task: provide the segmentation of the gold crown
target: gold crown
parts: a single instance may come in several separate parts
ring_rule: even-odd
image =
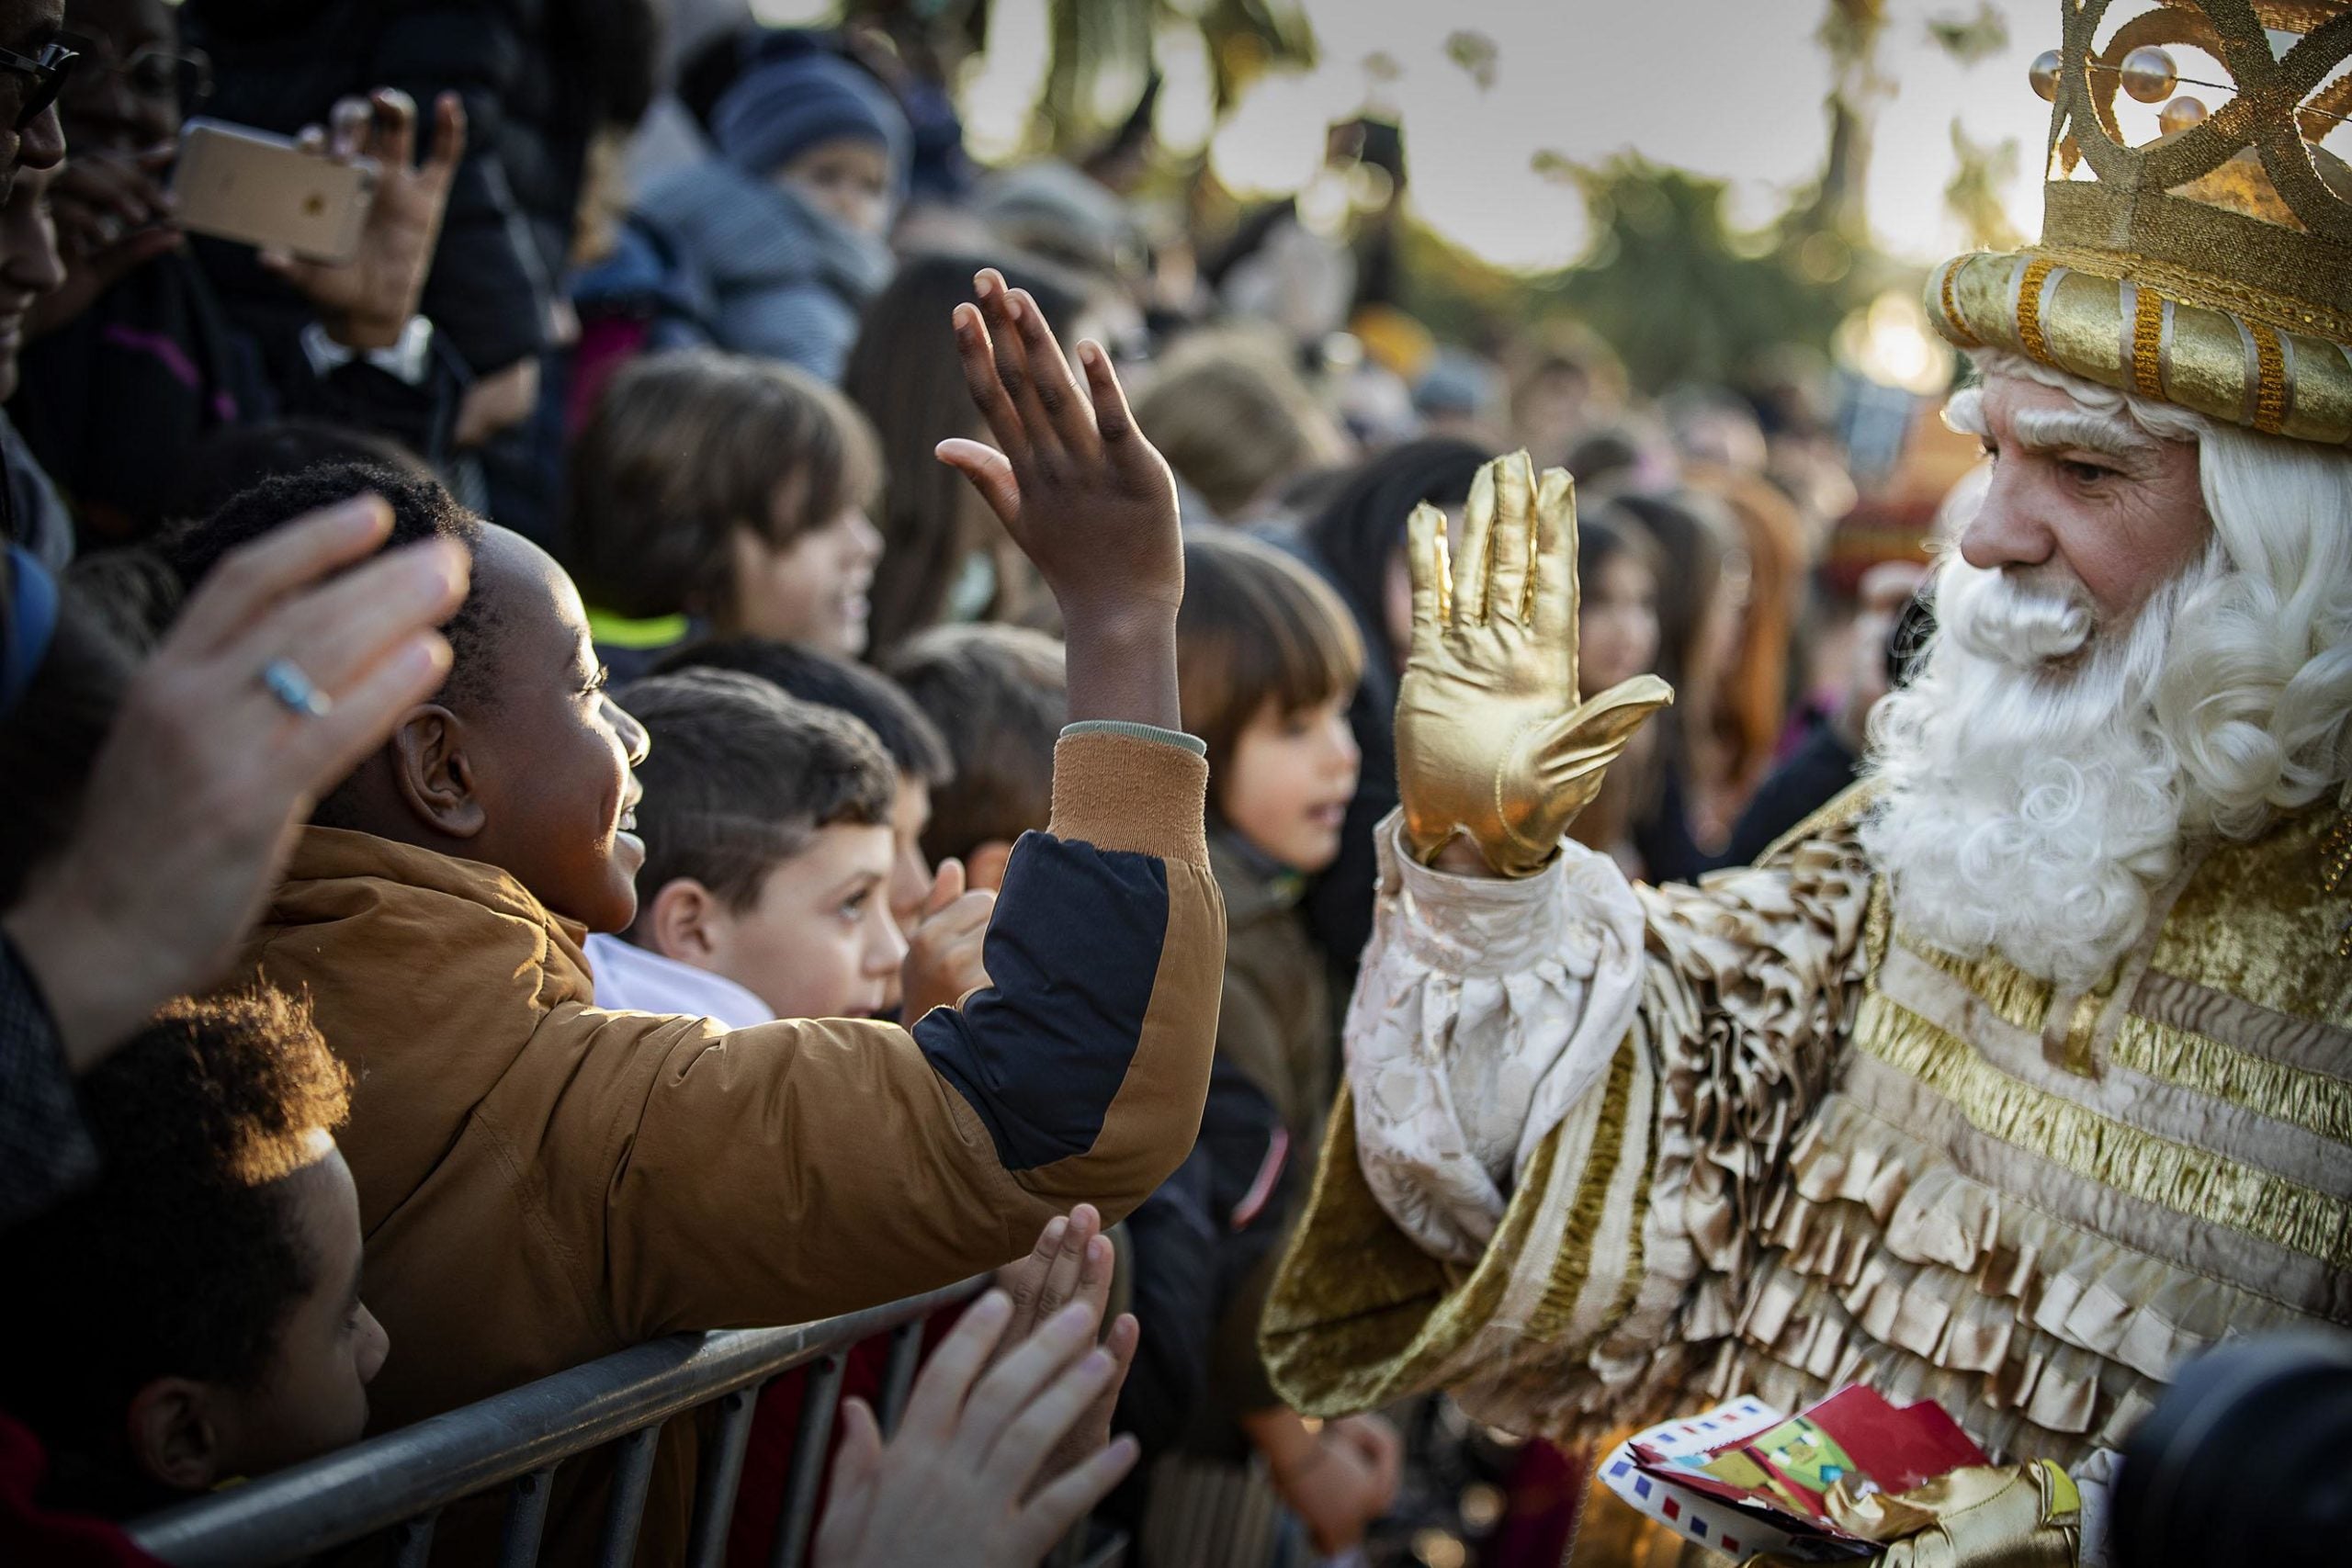
[[[1975,253],[1945,262],[1928,282],[1929,318],[1958,346],[2004,348],[2089,379],[2267,433],[2331,445],[2352,443],[2352,167],[2315,142],[2352,114],[2352,74],[2331,76],[2352,53],[2352,5],[2346,0],[2165,0],[2121,23],[2102,48],[2096,38],[2112,0],[2060,0],[2062,46],[2033,62],[2033,86],[2052,103],[2042,240],[2015,254]],[[2117,90],[2153,104],[2182,85],[2166,45],[2199,48],[2225,63],[2232,83],[2193,82],[2234,95],[2211,113],[2196,97],[2176,97],[2161,111],[2161,137],[2137,148],[2124,142],[2114,110]]]

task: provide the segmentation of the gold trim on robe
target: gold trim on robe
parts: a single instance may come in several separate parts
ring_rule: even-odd
[[[1306,1413],[1333,1415],[1445,1385],[1482,1421],[1573,1441],[1747,1392],[1792,1408],[1849,1381],[1943,1404],[1996,1460],[2076,1462],[2121,1441],[2177,1362],[2226,1335],[2352,1320],[2352,963],[2335,955],[2352,894],[2325,892],[2316,874],[2332,810],[2299,813],[2251,842],[2205,845],[2159,905],[2162,919],[2101,987],[2064,996],[1997,958],[1941,954],[1897,928],[1856,840],[1857,803],[1848,799],[1779,846],[1765,863],[1685,886],[1642,890],[1648,942],[1642,1007],[1600,1089],[1558,1125],[1521,1172],[1486,1251],[1474,1264],[1441,1264],[1406,1239],[1367,1189],[1354,1154],[1354,1107],[1343,1089],[1311,1197],[1268,1305],[1261,1342],[1277,1387]],[[1375,943],[1374,995],[1449,984],[1422,942]],[[1528,1026],[1508,996],[1455,1029],[1447,1049],[1506,1049]],[[1423,919],[1384,891],[1383,924]]]

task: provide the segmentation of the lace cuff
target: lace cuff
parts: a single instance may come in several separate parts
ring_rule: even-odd
[[[1418,865],[1401,852],[1395,815],[1375,834],[1383,875],[1375,928],[1349,1016],[1347,1036],[1360,1160],[1367,1185],[1399,1229],[1433,1257],[1465,1264],[1480,1257],[1536,1148],[1597,1085],[1631,1025],[1642,982],[1643,913],[1630,887],[1608,857],[1570,842],[1555,864],[1523,881],[1457,877]]]

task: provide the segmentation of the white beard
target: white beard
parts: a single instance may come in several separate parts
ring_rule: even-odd
[[[1871,718],[1872,773],[1882,794],[1860,835],[1878,869],[1891,876],[1894,914],[1909,933],[1965,959],[1996,953],[2029,974],[2065,986],[2087,986],[2102,976],[2143,931],[2153,894],[2178,867],[2184,822],[2202,807],[2157,716],[2156,694],[2167,678],[2176,619],[2184,604],[2225,570],[2217,550],[2157,592],[2126,627],[2102,628],[2079,590],[2023,585],[1951,558],[1941,568],[1936,591],[1939,632],[1914,683],[1884,699]]]

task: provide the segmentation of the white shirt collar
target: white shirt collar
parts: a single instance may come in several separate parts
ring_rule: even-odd
[[[776,1015],[750,989],[724,976],[697,968],[608,934],[589,935],[585,946],[594,981],[595,1005],[605,1010],[707,1017],[732,1030],[773,1021]]]

